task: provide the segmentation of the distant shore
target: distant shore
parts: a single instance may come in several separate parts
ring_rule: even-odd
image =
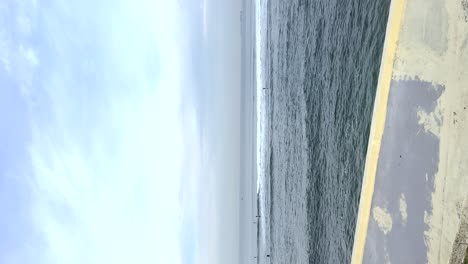
[[[251,263],[257,254],[256,247],[257,225],[253,224],[256,218],[257,212],[256,186],[257,180],[257,121],[257,100],[255,46],[255,1],[243,0],[242,9],[239,15],[241,26],[241,109],[240,131],[241,139],[240,159],[241,163],[240,188],[240,217],[239,221],[240,225],[240,257],[241,263]]]

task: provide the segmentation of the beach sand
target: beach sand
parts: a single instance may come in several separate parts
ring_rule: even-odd
[[[407,261],[419,261],[431,263],[462,263],[468,246],[468,84],[468,2],[457,0],[414,0],[410,1],[393,1],[387,29],[387,35],[382,64],[370,138],[353,253],[353,263],[373,263],[380,260],[387,263],[420,263]],[[390,213],[393,219],[402,218],[398,202],[403,194],[406,199],[406,220],[394,225],[393,229],[387,233],[382,233],[370,215],[372,208],[380,208]],[[396,50],[389,50],[392,41],[396,44]],[[381,80],[386,76],[391,72],[391,80]],[[404,6],[398,9],[399,14],[395,14],[395,6]],[[397,40],[391,37],[397,32]],[[401,23],[393,21],[401,18]],[[411,241],[407,246],[405,240]]]

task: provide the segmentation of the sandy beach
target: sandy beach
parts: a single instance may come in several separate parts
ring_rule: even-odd
[[[255,6],[253,1],[242,1],[242,10],[240,15],[242,43],[241,44],[241,56],[242,70],[241,74],[242,78],[240,90],[241,90],[241,108],[240,133],[241,137],[240,166],[241,170],[240,179],[240,192],[239,221],[240,235],[239,254],[241,263],[248,263],[254,260],[257,255],[256,245],[257,231],[257,225],[253,223],[256,219],[257,211],[256,182],[257,184],[257,145],[256,140],[257,130],[257,104],[255,53]]]
[[[467,248],[468,196],[468,140],[466,136],[468,111],[468,5],[460,1],[424,0],[408,1],[393,1],[390,13],[370,138],[353,253],[353,263],[410,263],[462,263]],[[405,197],[403,204],[400,197]]]

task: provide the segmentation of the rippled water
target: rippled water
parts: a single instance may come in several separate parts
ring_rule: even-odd
[[[260,19],[260,48],[262,93],[260,97],[259,201],[261,218],[259,236],[259,263],[346,263],[350,260],[368,137],[390,0],[361,0],[357,1],[331,0],[307,1],[286,1],[270,0],[261,2],[259,7]]]

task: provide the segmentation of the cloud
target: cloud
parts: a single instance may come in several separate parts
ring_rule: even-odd
[[[52,1],[48,3],[17,1],[7,19],[16,23],[12,29],[0,26],[0,66],[16,88],[23,90],[29,133],[25,146],[27,157],[19,156],[17,162],[27,168],[11,172],[21,178],[30,198],[25,203],[29,213],[26,231],[32,234],[27,244],[8,256],[10,262],[15,262],[22,253],[35,257],[25,263],[226,263],[238,263],[239,231],[238,203],[240,96],[239,2],[203,1],[203,10],[187,10],[191,18],[181,17],[178,3],[163,0],[113,1],[107,0],[103,2],[82,1],[74,2]],[[19,137],[13,140],[15,147],[23,139]]]
[[[202,3],[202,14],[203,20],[202,18],[203,32],[203,36],[206,37],[208,28],[208,23],[207,18],[208,14],[207,5],[207,0],[203,0]]]
[[[187,70],[190,74],[183,86],[182,113],[184,126],[193,121],[192,129],[184,131],[184,140],[197,143],[184,144],[185,149],[191,153],[190,158],[184,159],[182,178],[183,185],[189,185],[182,190],[195,190],[181,195],[182,207],[190,207],[195,204],[196,211],[192,214],[184,213],[183,219],[192,219],[197,248],[194,256],[194,263],[206,264],[215,263],[239,263],[239,224],[240,128],[240,53],[239,2],[199,1],[197,5],[207,7],[196,9],[204,12],[191,14],[195,35],[189,38],[189,48],[185,50],[187,57],[192,59]],[[203,21],[217,21],[206,25],[208,34],[203,35]],[[182,243],[181,248],[186,247]]]
[[[94,143],[87,151],[83,150],[83,146],[75,143],[78,139],[61,124],[47,124],[61,137],[51,136],[50,130],[40,127],[34,134],[34,141],[30,148],[34,175],[32,182],[36,194],[33,206],[36,228],[42,231],[47,242],[49,263],[178,263],[178,244],[179,212],[177,198],[178,184],[178,159],[180,147],[171,141],[177,139],[177,127],[161,128],[161,120],[153,119],[156,112],[152,105],[159,103],[151,94],[145,94],[145,99],[137,100],[133,103],[125,103],[125,99],[116,102],[121,106],[115,113],[108,113],[118,116],[118,121],[104,125],[120,131],[109,141],[102,135],[95,135]],[[66,110],[66,106],[56,106],[56,111]],[[169,133],[176,134],[168,138]]]
[[[28,190],[30,198],[26,206],[29,212],[28,224],[35,235],[29,240],[27,248],[16,248],[17,252],[8,256],[0,256],[0,262],[16,261],[22,253],[35,257],[30,263],[181,263],[180,241],[181,215],[182,210],[178,199],[182,158],[182,125],[179,119],[181,60],[178,53],[178,32],[167,28],[167,23],[177,29],[177,6],[163,1],[137,1],[97,3],[90,1],[65,4],[51,1],[41,12],[35,19],[27,16],[33,13],[27,4],[15,10],[23,15],[18,20],[23,32],[31,32],[32,38],[15,38],[13,33],[0,31],[0,36],[9,37],[7,57],[1,59],[10,63],[12,71],[7,72],[13,83],[12,87],[22,87],[28,124],[31,139],[25,145],[27,157],[18,157],[18,162],[27,168],[23,172],[12,167],[14,176],[21,179],[23,189]],[[22,138],[16,137],[13,145],[19,147]],[[20,233],[16,235],[27,239],[28,235]]]

